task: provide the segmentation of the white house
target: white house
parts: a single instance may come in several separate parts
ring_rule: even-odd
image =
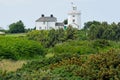
[[[74,28],[81,29],[81,15],[80,11],[78,11],[76,6],[72,4],[72,9],[69,13],[68,11],[68,25],[70,25]]]
[[[42,14],[40,18],[36,20],[36,30],[49,30],[53,28],[54,29],[65,28],[66,25],[63,24],[65,23],[57,22],[57,18],[52,15],[48,16],[44,16],[44,14]],[[68,14],[68,23],[67,28],[70,24],[73,28],[81,29],[81,15],[80,11],[78,11],[76,6],[72,4],[72,9]]]
[[[36,30],[49,30],[53,28],[54,29],[63,28],[64,26],[64,24],[59,22],[57,22],[57,18],[52,15],[48,16],[44,16],[44,14],[42,14],[40,18],[36,20]]]
[[[5,35],[5,32],[2,31],[4,30],[1,26],[0,29],[0,35]]]
[[[5,32],[1,32],[0,30],[0,35],[5,35]]]

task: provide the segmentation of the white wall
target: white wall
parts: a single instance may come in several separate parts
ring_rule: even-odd
[[[79,12],[73,13],[71,12],[68,14],[68,25],[72,25],[74,28],[81,29],[81,14]],[[72,21],[75,20],[75,22]],[[76,26],[75,24],[77,24]],[[75,16],[73,17],[73,16]],[[77,26],[77,25],[79,25]],[[79,28],[78,27],[79,26]],[[75,24],[74,23],[75,23]]]
[[[56,26],[56,30],[57,29],[63,28],[64,30],[64,26]]]
[[[54,28],[52,29],[56,29],[55,24],[55,22],[48,22],[48,30]]]
[[[36,22],[36,30],[48,30],[52,28],[56,29],[54,28],[57,28],[55,26],[55,22]]]

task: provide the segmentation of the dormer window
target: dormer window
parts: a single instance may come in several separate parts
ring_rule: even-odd
[[[73,24],[75,21],[75,19],[73,19]]]
[[[75,6],[73,6],[73,10],[77,10],[77,7]]]

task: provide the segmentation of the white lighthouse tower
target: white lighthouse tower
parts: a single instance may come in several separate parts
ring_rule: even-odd
[[[72,26],[74,28],[81,29],[81,15],[80,11],[77,10],[77,6],[75,6],[72,2],[72,9],[68,14],[68,25]]]

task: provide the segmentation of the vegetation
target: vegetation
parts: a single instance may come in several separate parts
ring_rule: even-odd
[[[1,60],[0,61],[0,68],[1,72],[7,72],[16,71],[18,69],[22,68],[22,64],[23,65],[27,63],[27,61],[19,60],[20,61],[7,60],[3,59]]]
[[[68,24],[68,19],[66,19],[62,22],[66,25]]]
[[[26,33],[22,33],[10,34],[11,33],[7,34],[6,33],[5,37],[25,37],[26,35]]]
[[[71,26],[69,27],[65,30],[61,28],[62,29],[55,30],[53,29],[48,31],[44,30],[40,31],[32,31],[27,34],[28,39],[38,41],[45,47],[47,48],[52,47],[55,45],[55,44],[64,42],[68,40],[73,40],[77,39],[77,31],[79,30],[72,28]]]
[[[43,79],[50,80],[57,80],[55,79],[62,80],[78,80],[76,79],[83,80],[119,80],[120,78],[120,64],[119,51],[111,50],[109,52],[105,53],[93,54],[88,56],[86,55],[82,56],[76,55],[67,56],[69,55],[59,56],[55,57],[38,61],[33,61],[24,66],[23,67],[23,68],[14,73],[7,74],[4,78],[4,79],[13,80],[19,79],[19,80],[23,79],[24,80],[31,80],[35,79],[36,80],[38,79],[43,80]]]
[[[119,41],[120,39],[120,33],[119,35],[120,29],[120,23],[117,24],[113,22],[112,24],[108,24],[107,22],[102,22],[102,23],[97,21],[93,21],[92,23],[91,21],[86,23],[85,24],[84,29],[86,30],[88,35],[89,39],[93,39],[91,40],[96,39],[101,39],[114,40]]]
[[[27,35],[23,34],[10,35],[2,36],[0,37],[0,80],[119,80],[120,78],[120,48],[120,36],[119,32],[120,28],[120,23],[115,23],[109,24],[106,22],[91,21],[86,23],[85,22],[84,29],[80,30],[75,29],[70,26],[66,29],[60,29],[56,30],[52,29],[47,31],[45,30],[38,31],[36,30],[32,30],[34,31],[28,30],[28,31]],[[19,65],[21,66],[14,69],[16,70],[9,70],[10,72],[6,71],[6,66],[1,63],[5,60],[3,59],[10,59],[16,63],[22,60],[22,64]],[[23,66],[23,63],[27,63],[25,64]],[[17,60],[19,61],[14,61]]]
[[[25,32],[25,28],[24,24],[21,20],[15,23],[10,24],[9,27],[9,32],[12,33],[24,33]]]
[[[85,54],[92,54],[100,52],[104,52],[109,50],[114,47],[115,44],[116,46],[116,43],[111,41],[103,40],[99,40],[89,41],[85,40],[87,41],[78,41],[74,40],[76,41],[70,41],[62,43],[60,43],[51,48],[49,48],[48,53],[61,54],[72,54],[76,53],[77,54],[82,54],[80,55]],[[116,47],[117,49],[117,46]]]
[[[9,37],[0,37],[0,58],[8,59],[12,59],[17,60],[22,58],[25,59],[32,58],[36,56],[40,56],[44,55],[44,48],[38,43],[37,42],[28,40],[24,38]]]

